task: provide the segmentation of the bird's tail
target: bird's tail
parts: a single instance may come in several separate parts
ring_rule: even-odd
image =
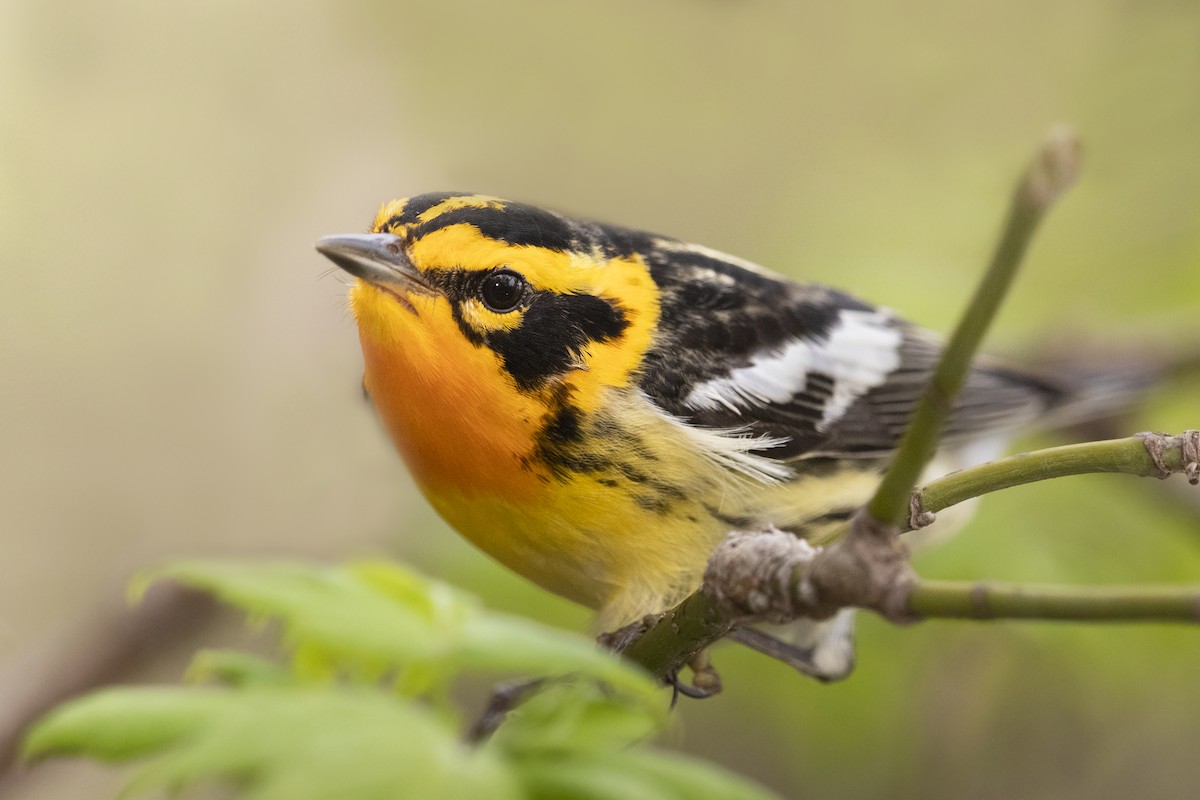
[[[1065,341],[1040,349],[1030,365],[1047,383],[1056,387],[1059,393],[1040,422],[1046,429],[1068,429],[1098,420],[1121,418],[1135,410],[1146,398],[1150,390],[1170,378],[1200,371],[1200,349],[1190,345],[1186,350],[1164,346],[1145,345],[1105,347],[1094,342]]]

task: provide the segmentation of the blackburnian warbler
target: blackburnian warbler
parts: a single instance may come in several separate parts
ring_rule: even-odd
[[[830,288],[795,283],[744,260],[660,235],[584,221],[493,197],[433,192],[383,205],[369,233],[326,237],[317,249],[357,279],[349,292],[365,362],[364,388],[430,504],[460,533],[500,562],[549,590],[598,610],[597,627],[608,630],[669,607],[697,588],[711,550],[730,530],[785,529],[819,544],[868,499],[940,352],[936,338],[885,311]],[[943,440],[947,451],[976,462],[994,454],[992,444],[1070,398],[1053,382],[982,360],[974,366]]]

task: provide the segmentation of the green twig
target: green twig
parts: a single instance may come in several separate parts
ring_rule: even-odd
[[[1018,585],[1000,583],[920,580],[910,588],[908,611],[916,619],[1006,619],[1109,622],[1119,621],[1200,623],[1200,586],[1069,587]]]
[[[1037,226],[1050,207],[1076,180],[1079,168],[1079,148],[1075,134],[1064,126],[1052,130],[1041,152],[1024,177],[1015,193],[1004,231],[987,272],[945,348],[937,367],[911,418],[888,470],[867,507],[870,516],[880,522],[901,522],[911,491],[925,466],[933,456],[956,397],[966,378],[972,361],[1011,284]]]
[[[926,513],[935,513],[962,502],[988,493],[1048,479],[1076,475],[1102,473],[1120,473],[1146,477],[1164,477],[1168,474],[1193,470],[1197,436],[1193,430],[1176,437],[1157,436],[1159,454],[1157,463],[1147,444],[1147,436],[1141,435],[1118,439],[1061,446],[1016,455],[956,472],[933,481],[914,491],[910,511],[909,527],[919,527],[933,520],[920,518]]]

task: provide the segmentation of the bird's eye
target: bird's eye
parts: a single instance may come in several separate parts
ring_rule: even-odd
[[[480,297],[487,308],[493,312],[504,313],[514,310],[521,302],[525,295],[527,284],[523,276],[510,270],[502,269],[487,276],[480,287]]]

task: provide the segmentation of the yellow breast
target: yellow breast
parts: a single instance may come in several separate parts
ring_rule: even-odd
[[[709,553],[730,527],[713,514],[745,508],[761,486],[731,478],[699,455],[632,392],[614,391],[606,407],[631,431],[638,431],[650,462],[640,462],[641,468],[655,473],[649,480],[635,474],[631,478],[615,479],[612,471],[600,474],[576,472],[540,482],[535,497],[520,500],[500,492],[464,492],[455,488],[424,489],[433,507],[463,535],[503,564],[549,590],[599,611],[595,624],[598,630],[611,630],[645,614],[664,610],[698,587]],[[599,461],[610,461],[627,455],[599,450],[589,454]],[[655,495],[655,487],[671,487],[667,495]]]
[[[585,473],[553,474],[531,457],[531,447],[549,412],[545,403],[508,385],[492,350],[472,345],[455,330],[438,329],[440,324],[452,324],[444,298],[412,296],[413,311],[402,308],[384,291],[363,282],[351,291],[351,306],[358,320],[365,365],[365,383],[384,425],[427,498],[443,518],[477,546],[508,567],[549,590],[602,611],[598,624],[607,627],[660,608],[696,585],[710,549],[724,530],[694,498],[712,497],[716,485],[725,480],[716,470],[700,470],[685,441],[646,407],[633,388],[613,388],[590,399],[650,446],[659,485],[685,486],[657,507],[640,482]],[[628,457],[618,442],[596,437],[594,457],[611,461]]]

